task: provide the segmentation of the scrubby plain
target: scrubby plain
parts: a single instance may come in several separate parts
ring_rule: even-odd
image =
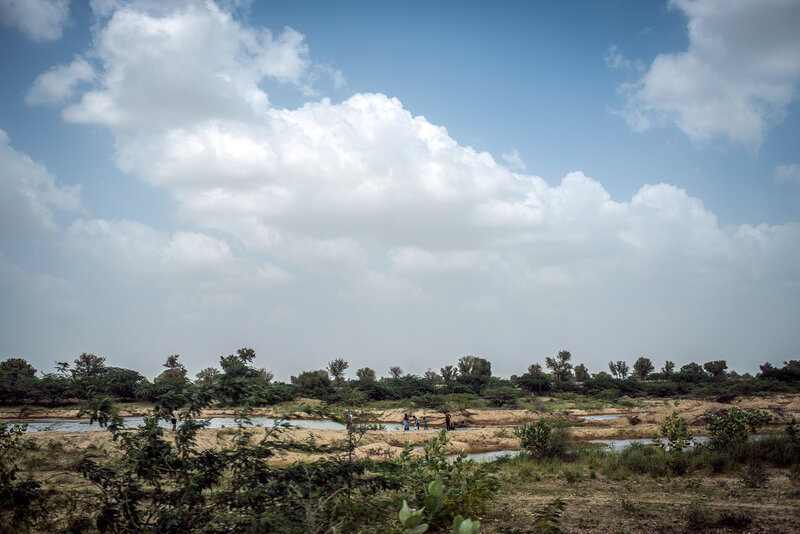
[[[721,376],[705,369],[695,382],[680,380],[698,369],[681,370],[669,377],[583,377],[531,368],[524,375],[504,381],[485,372],[477,358],[445,380],[445,367],[438,379],[403,375],[380,380],[359,369],[359,380],[343,380],[336,368],[294,376],[291,384],[275,384],[241,352],[221,359],[223,370],[190,381],[176,358],[167,361],[165,375],[134,387],[150,388],[151,398],[127,399],[111,390],[105,373],[61,372],[62,387],[72,386],[71,396],[60,403],[19,397],[0,411],[0,418],[80,416],[102,422],[106,429],[81,432],[23,432],[5,425],[0,440],[2,530],[41,532],[564,532],[800,532],[800,442],[797,362],[787,362],[783,368],[765,367],[758,377]],[[354,421],[341,431],[290,428],[292,418],[269,428],[250,427],[247,418],[257,415],[326,418],[346,423]],[[400,422],[405,413],[428,417],[430,430],[392,431],[384,425]],[[204,428],[203,419],[224,414],[237,416],[241,424],[221,429]],[[508,450],[510,456],[481,463],[470,460],[468,454]],[[592,440],[638,438],[637,443],[611,449]],[[122,424],[122,415],[148,415],[140,428],[127,428]],[[443,433],[444,411],[450,411],[457,430]],[[685,388],[683,394],[654,395],[652,389]],[[158,424],[174,416],[179,419],[176,430]]]

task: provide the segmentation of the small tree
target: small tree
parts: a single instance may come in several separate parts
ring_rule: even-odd
[[[398,366],[391,366],[389,370],[390,374],[393,379],[399,379],[403,374],[403,369]]]
[[[674,362],[667,360],[664,365],[661,372],[667,377],[673,373],[675,366]]]
[[[571,354],[569,351],[561,350],[555,358],[546,357],[545,363],[548,368],[551,369],[553,375],[557,382],[563,382],[569,380],[572,370],[572,364],[568,362],[571,358]]]
[[[710,374],[716,379],[725,378],[725,370],[727,369],[727,365],[726,360],[717,360],[715,361],[710,361],[703,364],[703,369]]]
[[[99,357],[91,353],[82,353],[78,358],[74,360],[75,366],[73,370],[73,375],[77,378],[90,378],[98,376],[102,374],[105,368],[105,357]]]
[[[338,358],[329,362],[327,369],[331,376],[335,379],[336,383],[340,386],[343,381],[345,371],[349,366],[348,362],[342,358]]]
[[[633,366],[633,372],[635,376],[641,380],[645,380],[650,373],[654,371],[654,367],[650,359],[645,357],[639,357],[635,362]]]
[[[514,427],[514,433],[520,440],[520,447],[529,451],[535,458],[543,458],[549,456],[551,441],[551,435],[552,427],[542,418],[536,423],[529,423]]]
[[[590,375],[586,366],[582,363],[575,366],[574,371],[575,379],[580,382],[590,379]]]
[[[428,379],[429,380],[434,384],[440,384],[442,381],[442,376],[437,373],[429,368],[424,374],[424,378]]]
[[[376,374],[374,370],[368,367],[363,367],[356,371],[357,378],[362,381],[376,381]]]
[[[533,363],[535,364],[532,364],[528,367],[527,372],[532,375],[536,375],[537,374],[542,373],[542,365],[538,363]]]
[[[440,369],[440,373],[445,383],[449,383],[455,380],[459,371],[451,365],[448,365]]]
[[[629,365],[624,361],[621,360],[616,362],[610,361],[609,366],[612,375],[623,380],[626,379],[629,371]]]
[[[220,372],[219,370],[213,367],[207,367],[196,374],[196,382],[203,384],[208,384],[212,382],[215,376],[219,376]]]

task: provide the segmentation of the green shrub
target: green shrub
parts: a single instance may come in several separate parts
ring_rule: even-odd
[[[653,446],[653,445],[634,442],[623,449],[619,454],[619,461],[621,466],[632,473],[647,474],[655,478],[666,475],[668,470],[667,461],[659,448]]]
[[[735,407],[730,407],[720,415],[714,414],[707,414],[708,423],[707,427],[710,432],[710,447],[716,449],[726,449],[747,441],[749,435],[756,433],[759,428],[768,423],[773,418],[770,414],[757,410],[745,411]]]
[[[430,497],[430,485],[437,480],[441,481],[446,490],[441,507],[435,512],[428,513],[425,518],[432,530],[448,527],[455,516],[459,516],[476,519],[483,516],[490,501],[494,498],[499,486],[495,478],[490,474],[488,465],[481,464],[466,458],[466,453],[462,452],[451,463],[447,456],[447,444],[449,440],[445,430],[441,430],[438,435],[432,437],[425,446],[423,456],[412,455],[412,444],[407,445],[396,462],[405,480],[402,495],[412,506],[421,509]]]
[[[570,451],[572,443],[571,430],[565,421],[559,421],[554,425],[550,425],[543,417],[537,423],[528,423],[514,427],[514,433],[520,440],[520,446],[536,458],[560,458],[566,456]]]

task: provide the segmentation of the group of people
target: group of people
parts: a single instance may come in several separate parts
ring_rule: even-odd
[[[403,430],[410,430],[412,425],[416,430],[420,430],[420,420],[413,413],[410,417],[406,412],[403,419]],[[425,430],[428,430],[428,421],[427,416],[423,416],[421,422]]]
[[[417,430],[420,430],[420,419],[413,414],[409,416],[406,412],[403,419],[403,427],[404,431],[410,430],[412,426]],[[450,412],[445,412],[445,421],[446,431],[454,430],[454,428]],[[425,430],[428,430],[428,418],[424,415],[421,421]]]

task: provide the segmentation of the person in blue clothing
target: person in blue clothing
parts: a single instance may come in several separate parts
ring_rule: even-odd
[[[408,414],[406,413],[404,416],[403,423],[404,431],[408,431],[410,428],[410,423]]]
[[[426,415],[424,416],[423,417],[423,421],[422,419],[423,425],[425,430],[428,430],[428,419]]]

